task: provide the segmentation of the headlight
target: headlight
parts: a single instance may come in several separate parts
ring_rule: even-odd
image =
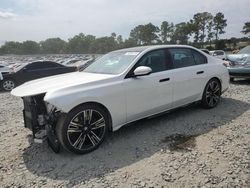
[[[227,61],[223,61],[223,65],[226,67],[229,67],[230,65],[231,64]]]

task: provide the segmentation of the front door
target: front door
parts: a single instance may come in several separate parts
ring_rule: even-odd
[[[152,74],[145,76],[133,77],[129,77],[124,79],[124,84],[126,93],[127,115],[127,122],[130,122],[163,111],[170,109],[172,105],[172,97],[173,89],[172,78],[172,74],[170,70],[168,70],[168,61],[166,57],[166,50],[162,49],[163,50],[156,50],[148,53],[144,55],[132,69],[131,71],[140,66],[149,66],[152,70]]]

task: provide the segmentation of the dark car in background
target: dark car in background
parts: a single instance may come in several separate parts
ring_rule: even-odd
[[[58,63],[50,61],[38,61],[36,62],[19,64],[19,65],[15,67],[14,71],[7,74],[3,75],[3,80],[0,81],[1,83],[1,89],[5,91],[10,91],[17,86],[22,84],[25,82],[36,79],[50,76],[60,74],[66,73],[73,72],[77,70],[76,67],[68,67]]]

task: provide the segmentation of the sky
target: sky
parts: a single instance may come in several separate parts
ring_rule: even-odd
[[[124,39],[128,37],[131,29],[140,24],[146,24],[150,22],[159,27],[162,21],[167,21],[177,23],[190,20],[195,13],[207,11],[212,13],[223,12],[227,20],[227,24],[226,33],[220,38],[242,37],[241,31],[244,23],[250,21],[250,0],[160,0],[0,0],[0,44],[4,41],[21,41],[30,40],[39,41],[54,37],[59,37],[65,40],[72,37],[77,34],[81,33],[94,35],[98,37],[104,36],[108,36],[113,32],[123,35]]]

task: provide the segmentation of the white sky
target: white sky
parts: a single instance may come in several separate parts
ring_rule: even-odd
[[[184,21],[189,21],[195,13],[206,11],[214,14],[219,11],[224,13],[228,21],[228,26],[226,29],[226,34],[221,38],[232,37],[239,37],[243,36],[240,32],[245,22],[250,21],[250,0],[160,0],[73,0],[0,0],[0,41],[13,40],[17,41],[30,40],[40,41],[50,37],[60,37],[63,39],[67,39],[81,32],[85,34],[92,34],[98,36],[108,36],[113,32],[123,35],[124,38],[127,38],[131,29],[139,24],[145,24],[150,22],[159,26],[162,21],[168,21],[176,23]]]

